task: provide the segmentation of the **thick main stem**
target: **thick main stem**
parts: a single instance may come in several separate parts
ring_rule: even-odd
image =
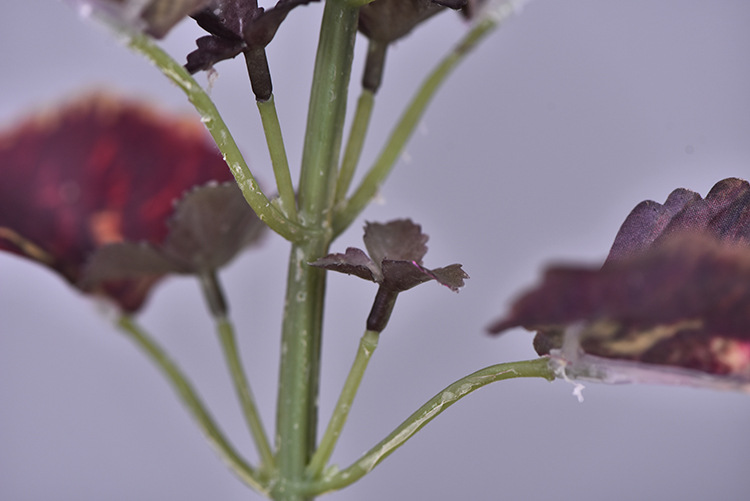
[[[325,271],[307,265],[326,253],[331,240],[331,213],[346,107],[347,95],[356,30],[358,9],[341,0],[327,0],[324,9],[311,93],[298,194],[299,200],[299,220],[306,227],[312,229],[307,239],[292,245],[288,271],[287,288],[282,335],[281,361],[276,429],[278,478],[271,495],[278,501],[306,501],[313,497],[301,495],[295,487],[304,481],[306,467],[315,447],[317,418],[317,404],[322,322],[325,286]]]
[[[307,463],[315,446],[317,418],[317,401],[323,301],[325,289],[325,275],[322,271],[307,265],[311,258],[323,254],[327,242],[317,241],[304,245],[294,245],[290,257],[282,339],[279,395],[277,405],[277,462],[279,480],[272,494],[274,499],[288,501],[301,501],[309,498],[297,495],[288,487],[302,480]]]

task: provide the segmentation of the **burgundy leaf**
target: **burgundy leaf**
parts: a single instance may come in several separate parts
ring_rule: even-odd
[[[443,3],[431,0],[379,0],[360,7],[359,29],[366,37],[383,43],[388,44],[406,35],[417,25],[444,9]],[[450,6],[454,8],[461,7],[466,1],[458,1],[462,5]]]
[[[377,265],[360,249],[349,247],[344,254],[339,253],[331,254],[317,260],[310,265],[338,272],[357,276],[366,280],[377,282],[382,281],[382,273]]]
[[[164,254],[171,260],[179,264],[186,272],[196,274],[217,269],[225,265],[247,246],[258,242],[266,227],[249,207],[235,182],[197,187],[187,194],[176,204],[174,216],[168,221],[169,233],[163,245]]]
[[[211,0],[205,8],[191,15],[201,27],[211,34],[209,37],[203,37],[197,40],[198,48],[187,56],[186,69],[191,73],[209,69],[219,61],[232,58],[243,52],[265,48],[272,40],[280,25],[292,9],[300,5],[307,4],[318,0],[279,0],[273,8],[266,10],[258,6],[256,0]]]
[[[704,199],[697,193],[683,189],[674,190],[663,205],[652,201],[641,202],[629,215],[618,232],[609,255],[608,261],[619,259],[641,252],[659,240],[676,233],[687,232],[705,232],[723,239],[748,241],[750,237],[750,184],[746,181],[735,178],[728,178],[716,184]]]
[[[214,184],[197,188],[186,194],[176,205],[173,217],[168,221],[169,233],[162,245],[143,242],[137,244],[129,242],[110,244],[96,250],[84,269],[81,283],[86,289],[111,280],[135,279],[172,273],[199,275],[216,270],[226,264],[244,248],[257,241],[266,227],[249,207],[237,185],[233,182],[219,185]]]
[[[438,268],[430,270],[429,272],[433,277],[437,281],[441,284],[450,288],[452,291],[457,292],[459,288],[464,287],[466,279],[470,278],[468,274],[462,269],[461,265],[457,264],[453,264],[446,267]]]
[[[373,261],[380,264],[384,259],[414,261],[421,264],[423,258],[427,251],[426,243],[429,237],[421,232],[421,227],[408,219],[390,221],[386,224],[376,223],[367,223],[365,227],[364,243]]]
[[[489,328],[496,333],[519,325],[538,332],[534,344],[539,354],[551,354],[564,362],[568,376],[583,376],[615,381],[630,380],[669,382],[750,389],[750,246],[748,240],[750,184],[738,179],[727,179],[717,184],[704,199],[689,190],[675,190],[663,205],[652,202],[641,203],[629,215],[618,234],[604,267],[555,267],[548,269],[541,284],[518,299],[507,316]],[[642,364],[625,366],[622,362]],[[664,370],[671,375],[664,379]]]
[[[414,261],[400,261],[384,259],[381,266],[383,271],[384,279],[382,283],[384,287],[392,291],[401,292],[412,288],[415,286],[433,279],[434,278],[428,270],[422,267]]]
[[[0,135],[0,248],[48,265],[76,286],[81,279],[82,267],[95,250],[107,244],[127,241],[161,244],[167,234],[166,221],[173,211],[173,202],[192,186],[203,184],[210,180],[231,180],[231,174],[200,122],[192,118],[160,116],[154,113],[151,103],[139,103],[102,95],[94,95],[79,100],[67,106],[32,117]],[[106,285],[104,293],[128,311],[135,311],[141,306],[156,278],[150,277]]]
[[[645,201],[636,206],[623,223],[614,241],[608,257],[609,260],[620,259],[639,253],[648,248],[663,232],[674,216],[688,204],[702,199],[699,194],[685,189],[677,189],[671,193],[663,205],[653,201]]]

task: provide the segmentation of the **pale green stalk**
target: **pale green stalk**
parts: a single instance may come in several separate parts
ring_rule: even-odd
[[[214,420],[187,378],[179,368],[153,338],[149,335],[128,316],[122,316],[118,322],[118,327],[141,349],[163,374],[177,395],[186,407],[219,455],[236,475],[245,483],[259,492],[264,493],[268,491],[267,479],[261,477],[257,471],[242,458],[227,439]]]
[[[316,451],[311,460],[307,470],[307,477],[313,480],[319,477],[329,460],[347,419],[350,409],[370,359],[377,346],[379,337],[378,332],[368,330],[362,336],[356,356],[325,432]]]
[[[240,359],[232,323],[226,318],[216,318],[217,331],[238,399],[241,405],[244,417],[259,454],[261,462],[261,469],[268,473],[275,471],[275,459],[255,402],[247,377]]]
[[[243,366],[241,362],[235,336],[233,325],[228,317],[228,309],[223,290],[215,269],[199,274],[199,282],[209,310],[215,322],[218,335],[236,394],[240,403],[246,423],[257,448],[261,462],[261,469],[268,477],[275,473],[275,460],[263,425]]]
[[[336,186],[335,203],[337,204],[344,200],[348,191],[357,166],[359,162],[361,153],[372,113],[374,102],[374,94],[369,90],[363,89],[358,101],[351,127],[349,136],[345,150]]]
[[[297,212],[294,187],[292,181],[281,129],[276,109],[273,94],[268,101],[256,101],[261,118],[270,155],[278,191],[281,211],[292,221],[297,222]]]
[[[245,198],[261,220],[265,222],[272,229],[289,241],[299,241],[311,232],[285,216],[276,206],[271,203],[260,187],[245,161],[239,149],[212,100],[204,90],[183,67],[145,35],[139,34],[130,34],[129,46],[146,57],[166,76],[184,92],[199,114],[203,122],[219,148]]]
[[[548,358],[544,357],[535,360],[497,364],[480,370],[460,379],[446,387],[416,411],[383,440],[367,452],[357,461],[347,468],[315,482],[299,485],[301,491],[309,495],[319,495],[327,492],[344,488],[368,473],[422,428],[453,404],[476,390],[493,382],[513,378],[542,378],[550,381],[555,379],[554,371],[550,368]]]
[[[478,22],[426,78],[414,96],[390,135],[379,156],[347,203],[340,206],[335,214],[333,227],[336,236],[344,231],[362,211],[377,193],[416,128],[433,96],[458,64],[468,53],[498,25],[498,19],[487,16]]]

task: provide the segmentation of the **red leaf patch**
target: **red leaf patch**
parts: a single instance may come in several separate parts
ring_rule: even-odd
[[[750,183],[733,178],[718,182],[705,198],[685,189],[675,190],[663,205],[649,201],[641,203],[631,212],[618,233],[607,261],[602,267],[555,267],[548,269],[541,284],[518,299],[507,316],[489,328],[496,333],[518,325],[537,332],[535,347],[540,354],[551,354],[565,364],[567,376],[601,379],[611,382],[629,380],[668,382],[749,389],[750,383]]]
[[[160,244],[167,235],[167,220],[173,211],[173,203],[188,189],[212,180],[223,181],[232,179],[226,164],[199,122],[192,118],[162,116],[155,113],[149,103],[126,101],[111,96],[93,95],[61,108],[36,115],[0,135],[0,248],[47,265],[74,285],[79,286],[83,266],[94,250],[106,244],[127,241]],[[138,310],[158,276],[107,283],[102,291],[128,312]]]

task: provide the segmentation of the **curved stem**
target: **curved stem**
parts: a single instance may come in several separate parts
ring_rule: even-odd
[[[237,452],[226,438],[210,414],[185,375],[156,342],[128,316],[122,316],[118,322],[118,327],[133,341],[137,344],[162,373],[170,384],[217,452],[236,475],[246,484],[262,493],[267,493],[268,489],[267,481],[258,474]]]
[[[487,16],[476,24],[467,34],[425,79],[399,120],[377,159],[351,198],[335,213],[333,227],[335,236],[346,229],[361,212],[375,195],[390,172],[423,115],[431,99],[459,62],[487,35],[498,25],[499,18]]]
[[[238,147],[213,102],[205,91],[186,70],[146,36],[141,34],[132,34],[128,45],[147,58],[186,94],[188,98],[200,115],[203,122],[219,148],[245,198],[261,220],[287,240],[298,241],[309,235],[311,231],[288,219],[276,206],[272,204],[263,192],[244,159]]]
[[[371,117],[374,104],[374,93],[364,88],[358,100],[349,136],[343,157],[341,168],[338,176],[335,195],[335,203],[337,204],[344,200],[350,187],[353,176],[360,159],[361,153]]]
[[[556,377],[550,367],[548,358],[544,357],[533,360],[498,364],[480,370],[454,382],[437,394],[416,411],[383,440],[367,452],[356,462],[340,472],[322,480],[301,486],[305,493],[316,495],[346,487],[369,472],[428,423],[459,400],[480,388],[495,381],[523,377],[539,377],[551,381]]]
[[[275,460],[263,425],[245,372],[239,356],[239,352],[236,342],[233,324],[228,318],[228,309],[221,284],[215,271],[209,271],[201,274],[199,280],[203,294],[215,323],[225,359],[228,367],[236,394],[240,403],[245,420],[258,451],[264,472],[268,477],[275,470]]]
[[[347,419],[348,414],[370,359],[378,344],[379,332],[367,330],[362,336],[356,356],[338,400],[330,421],[317,449],[308,466],[307,473],[308,478],[313,479],[317,478],[322,472],[329,460]]]
[[[249,383],[240,359],[232,323],[226,318],[216,318],[216,325],[225,358],[228,365],[237,396],[240,402],[244,417],[256,446],[261,462],[261,468],[268,476],[275,468],[275,459],[264,427],[259,415]]]
[[[265,101],[256,101],[261,118],[270,155],[278,191],[281,210],[291,221],[297,222],[297,213],[294,186],[292,181],[281,129],[276,109],[273,94]]]

